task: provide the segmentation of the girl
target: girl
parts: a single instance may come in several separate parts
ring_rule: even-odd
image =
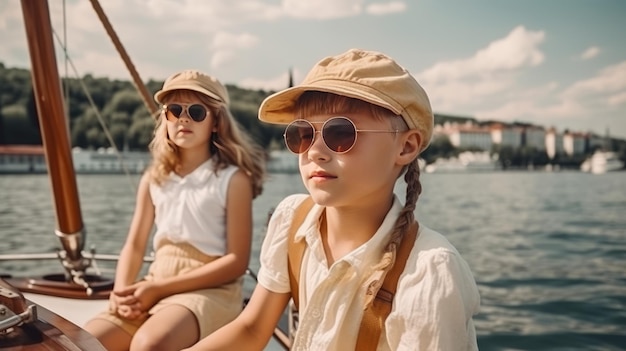
[[[416,80],[392,59],[380,53],[360,50],[350,50],[340,55],[325,58],[312,68],[302,84],[270,96],[261,105],[259,115],[260,120],[275,123],[288,123],[284,136],[288,149],[299,155],[299,170],[309,195],[292,195],[283,200],[273,213],[262,248],[257,286],[246,308],[235,320],[195,345],[188,350],[261,350],[268,341],[291,296],[288,260],[292,259],[289,234],[291,224],[304,199],[310,196],[315,203],[295,234],[295,240],[305,242],[298,280],[299,325],[291,350],[362,350],[366,348],[382,350],[476,350],[477,346],[472,316],[479,308],[479,294],[470,269],[454,247],[440,234],[414,221],[414,213],[421,186],[419,179],[418,156],[427,146],[432,134],[433,116],[428,97]],[[403,251],[409,252],[399,278],[390,313],[378,328],[380,335],[365,343],[360,335],[361,320],[374,301],[385,278]],[[407,184],[406,197],[403,206],[394,194],[395,181],[403,174]]]
[[[162,107],[150,146],[153,162],[140,181],[132,223],[117,266],[114,289],[110,296],[109,310],[101,313],[87,323],[85,329],[95,335],[108,350],[179,350],[192,344],[233,319],[242,309],[242,276],[247,269],[250,253],[252,226],[252,199],[261,193],[264,176],[263,151],[243,134],[229,111],[229,97],[226,89],[217,79],[197,71],[187,70],[171,75],[154,97]],[[153,240],[155,258],[144,280],[136,281],[154,222],[156,229]]]

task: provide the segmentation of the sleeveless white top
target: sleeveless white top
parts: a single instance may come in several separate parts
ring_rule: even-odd
[[[153,245],[155,252],[159,247],[162,240],[166,239],[175,243],[185,242],[192,245],[204,253],[211,256],[223,256],[226,252],[226,244],[225,213],[226,199],[229,182],[233,174],[237,171],[238,167],[231,165],[224,169],[214,172],[213,160],[208,160],[185,177],[181,177],[174,173],[170,173],[169,179],[160,186],[154,183],[150,183],[150,193],[155,209],[155,220],[156,230],[153,241]]]

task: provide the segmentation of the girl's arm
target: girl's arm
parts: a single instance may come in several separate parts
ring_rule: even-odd
[[[236,319],[210,335],[201,340],[186,351],[233,350],[263,350],[269,341],[276,326],[290,298],[290,293],[275,293],[268,290],[260,285],[257,285],[253,293],[249,302],[243,311]]]
[[[109,299],[109,310],[130,319],[139,317],[143,312],[132,294],[127,292],[128,288],[132,287],[142,267],[144,254],[153,224],[155,211],[149,192],[149,177],[145,174],[141,179],[137,192],[135,210],[126,240],[120,254],[116,269],[116,273],[114,287]]]
[[[137,278],[143,264],[143,259],[153,224],[155,211],[149,191],[149,176],[145,173],[141,179],[137,192],[135,209],[132,220],[126,240],[120,254],[116,269],[115,288],[120,289],[132,284]]]

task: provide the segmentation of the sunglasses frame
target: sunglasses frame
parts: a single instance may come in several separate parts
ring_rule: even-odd
[[[288,124],[283,135],[285,144],[289,151],[295,154],[303,154],[310,150],[315,141],[316,134],[320,133],[325,146],[331,151],[337,154],[344,154],[350,151],[356,144],[359,132],[380,133],[398,133],[400,130],[380,130],[362,129],[358,129],[353,121],[347,117],[343,116],[334,116],[323,122],[312,122],[305,119],[296,119]],[[350,146],[344,151],[336,151],[331,148],[324,137],[324,130],[328,125],[328,123],[337,119],[346,120],[352,126],[354,133],[354,140]],[[309,125],[313,131],[313,136],[309,145],[301,152],[295,152],[290,147],[287,138],[287,130],[295,124],[293,123],[300,123],[303,122]],[[315,124],[321,124],[322,126],[319,131],[315,129]]]
[[[182,116],[183,112],[192,120],[195,122],[202,122],[208,117],[209,113],[209,109],[205,106],[199,103],[186,104],[178,103],[172,103],[163,105],[163,109],[165,113],[165,116],[169,121],[168,114],[170,114],[178,120]],[[194,118],[190,113],[190,108],[197,105],[201,107],[205,112],[202,117]],[[181,106],[181,111],[178,116],[170,110],[170,106]]]

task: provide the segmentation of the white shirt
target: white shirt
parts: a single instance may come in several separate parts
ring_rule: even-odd
[[[150,183],[150,193],[155,209],[155,217],[156,231],[153,241],[154,250],[157,250],[161,241],[167,239],[175,243],[186,242],[194,246],[207,255],[214,256],[223,256],[226,252],[225,205],[229,181],[238,168],[232,165],[215,173],[213,169],[213,161],[209,159],[185,177],[181,177],[172,172],[168,180],[160,186]]]
[[[418,236],[399,281],[391,312],[385,323],[385,329],[381,334],[378,350],[478,350],[472,316],[478,312],[480,301],[478,290],[470,268],[454,247],[440,234],[420,224]],[[318,223],[324,208],[315,204],[296,234],[296,239],[304,237],[307,247],[303,256],[299,283],[300,297],[299,327],[291,350],[354,350],[362,316],[365,291],[364,283],[372,272],[370,268],[379,261],[402,205],[396,197],[394,203],[379,229],[370,240],[328,267],[320,238]],[[280,293],[290,292],[287,264],[287,237],[294,211],[307,195],[298,194],[287,197],[277,206],[268,225],[267,235],[262,246],[258,282],[268,290]]]

